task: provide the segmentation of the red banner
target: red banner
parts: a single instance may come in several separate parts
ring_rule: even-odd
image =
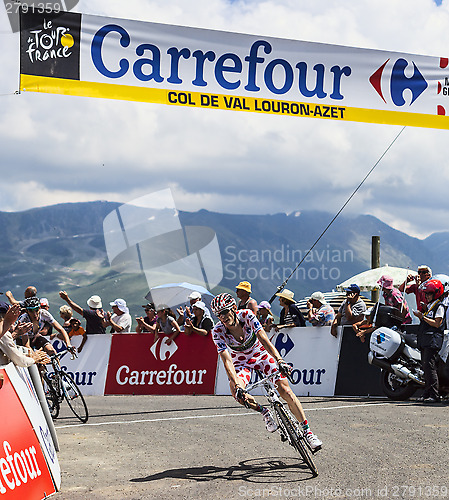
[[[105,395],[132,394],[158,394],[169,395],[214,394],[218,354],[215,346],[210,335],[203,337],[194,334],[190,336],[181,333],[171,344],[167,343],[168,337],[164,337],[153,343],[154,336],[150,334],[119,334],[113,335],[105,391]]]
[[[55,488],[39,443],[23,407],[4,369],[0,373],[3,378],[3,385],[0,389],[0,430],[1,434],[0,445],[0,498],[11,499],[19,499],[40,500],[51,494],[55,493]]]

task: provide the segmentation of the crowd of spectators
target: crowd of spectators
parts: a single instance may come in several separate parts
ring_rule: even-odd
[[[167,304],[155,304],[151,302],[142,305],[145,314],[135,317],[135,328],[125,299],[119,298],[109,303],[110,311],[104,310],[101,297],[95,294],[88,298],[84,307],[73,301],[65,291],[58,292],[60,297],[66,303],[59,308],[60,324],[50,312],[50,304],[47,298],[38,298],[36,287],[30,286],[25,289],[23,300],[17,300],[10,291],[4,293],[10,304],[0,301],[0,363],[7,359],[11,359],[21,366],[34,363],[45,363],[49,361],[48,355],[55,353],[51,340],[58,337],[71,349],[73,340],[77,337],[78,352],[82,352],[91,335],[109,333],[125,333],[152,334],[154,343],[162,338],[169,346],[179,334],[208,336],[214,327],[214,320],[201,294],[195,290],[186,297],[186,303],[177,308],[175,314]],[[307,312],[303,315],[292,291],[285,288],[277,293],[280,309],[278,317],[269,301],[263,299],[259,304],[252,296],[252,284],[247,281],[242,281],[235,286],[239,309],[249,309],[256,315],[266,332],[276,332],[309,324],[315,327],[330,327],[330,334],[337,336],[337,326],[352,325],[356,335],[363,341],[372,319],[367,313],[365,301],[360,297],[360,288],[355,282],[345,289],[345,297],[337,311],[329,304],[321,291],[316,291],[307,299]],[[404,295],[415,294],[418,312],[425,313],[427,306],[426,295],[419,286],[431,278],[432,272],[428,266],[418,266],[418,275],[410,274],[398,288],[394,287],[392,277],[384,275],[378,281],[385,305],[396,307],[405,324],[412,323],[412,317]]]

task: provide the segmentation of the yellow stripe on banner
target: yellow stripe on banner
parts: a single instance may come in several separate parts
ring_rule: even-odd
[[[343,106],[305,103],[290,101],[205,93],[129,86],[25,75],[21,75],[20,90],[27,91],[124,100],[214,109],[251,112],[289,116],[308,117],[334,120],[409,126],[429,128],[449,129],[449,117],[445,116],[356,108],[351,108]]]

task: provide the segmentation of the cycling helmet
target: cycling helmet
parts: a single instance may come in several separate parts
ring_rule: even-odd
[[[444,290],[445,293],[449,292],[449,276],[444,274],[439,274],[432,276],[432,278],[430,279],[435,279],[440,281],[442,283]]]
[[[40,307],[40,302],[38,298],[36,297],[29,297],[31,298],[26,298],[23,302],[24,307],[28,310],[38,310]]]
[[[211,308],[215,315],[218,316],[220,312],[226,309],[232,309],[236,304],[235,299],[228,293],[223,293],[216,296],[211,302]]]
[[[434,300],[439,298],[443,295],[444,291],[443,285],[442,284],[440,280],[432,278],[420,285],[419,289],[426,293],[433,293],[434,295]]]

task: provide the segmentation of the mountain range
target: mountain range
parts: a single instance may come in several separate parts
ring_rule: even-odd
[[[105,305],[119,297],[126,299],[133,315],[141,314],[145,296],[150,288],[142,272],[124,273],[110,267],[103,234],[103,219],[121,205],[113,202],[98,201],[94,202],[61,204],[13,213],[0,211],[0,223],[2,227],[0,273],[0,292],[11,290],[17,298],[22,298],[25,287],[33,283],[38,289],[38,295],[50,298],[52,314],[57,315],[57,307],[62,304],[57,292],[64,288],[73,299],[82,306],[91,294],[100,294]],[[197,212],[178,212],[179,220],[182,226],[204,226],[213,230],[217,237],[223,268],[223,279],[213,291],[234,290],[238,281],[247,280],[253,284],[253,297],[260,301],[269,299],[280,285],[291,273],[333,218],[332,214],[315,211],[302,211],[289,214],[257,215],[230,215],[201,210]],[[319,241],[287,284],[299,299],[317,290],[329,291],[350,277],[369,268],[371,263],[371,239],[374,234],[381,237],[381,264],[416,269],[417,265],[425,263],[436,272],[449,274],[449,232],[435,233],[424,239],[415,238],[392,228],[375,217],[367,215],[351,216],[340,215]]]

